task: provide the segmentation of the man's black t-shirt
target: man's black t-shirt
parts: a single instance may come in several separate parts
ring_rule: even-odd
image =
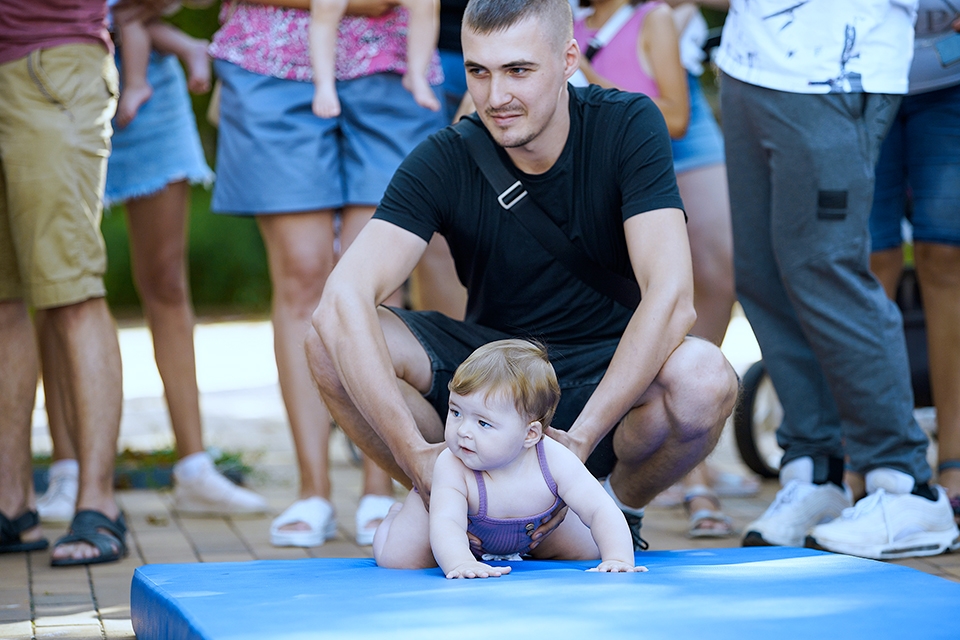
[[[497,192],[484,177],[457,133],[450,126],[422,142],[399,167],[377,210],[375,218],[391,222],[428,241],[436,231],[448,240],[460,280],[468,289],[467,321],[515,335],[534,336],[554,344],[579,344],[621,336],[633,312],[585,284],[554,259],[515,218],[516,213],[502,209],[497,200]],[[671,148],[665,123],[656,105],[644,95],[592,87],[570,89],[570,135],[558,160],[545,174],[529,175],[516,169],[503,148],[496,148],[507,168],[522,181],[531,196],[581,250],[601,265],[633,279],[622,223],[629,217],[667,207],[682,209],[673,169]]]

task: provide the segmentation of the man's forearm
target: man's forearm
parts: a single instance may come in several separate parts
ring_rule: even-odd
[[[681,343],[694,324],[695,318],[691,301],[680,292],[660,298],[647,297],[641,302],[626,328],[605,375],[569,431],[570,437],[581,446],[580,456],[583,460],[607,433],[631,410],[656,377],[666,360]]]
[[[314,325],[335,366],[343,386],[357,410],[388,447],[402,470],[415,481],[419,459],[429,447],[401,393],[375,306],[360,300],[351,292],[341,295],[334,291],[327,291],[314,317]]]

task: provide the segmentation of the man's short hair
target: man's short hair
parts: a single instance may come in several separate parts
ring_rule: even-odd
[[[573,29],[572,10],[568,0],[470,0],[466,7],[463,19],[463,28],[468,28],[479,34],[487,34],[503,31],[529,17],[535,17],[540,19],[547,34],[559,48],[563,48],[573,37]]]
[[[480,391],[487,395],[505,393],[513,398],[517,410],[526,420],[538,421],[545,427],[550,425],[560,398],[560,390],[555,370],[549,361],[546,349],[542,344],[520,339],[509,339],[488,343],[475,350],[456,370],[449,386],[450,392],[463,396]]]

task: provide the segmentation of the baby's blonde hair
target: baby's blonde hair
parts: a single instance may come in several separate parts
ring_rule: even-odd
[[[543,427],[550,425],[560,398],[560,390],[555,371],[548,358],[546,348],[540,343],[519,339],[508,339],[488,343],[475,350],[456,370],[448,388],[451,392],[463,396],[482,390],[488,395],[499,392],[509,393],[513,398],[517,411],[526,419],[540,422]]]

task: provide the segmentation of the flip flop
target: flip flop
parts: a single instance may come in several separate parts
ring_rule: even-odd
[[[117,561],[126,556],[128,551],[125,541],[126,527],[122,511],[113,522],[102,513],[92,510],[81,510],[76,513],[71,523],[68,534],[55,541],[55,548],[61,545],[82,542],[96,547],[100,553],[94,558],[51,558],[51,566],[70,566],[96,564]]]
[[[38,512],[34,510],[26,512],[13,521],[0,512],[0,553],[26,552],[46,549],[49,545],[48,539],[44,538],[32,541],[22,541],[21,533],[36,527],[40,524]]]
[[[283,547],[287,546],[306,547],[321,546],[326,539],[336,536],[336,522],[332,505],[326,500],[320,497],[315,496],[310,498],[296,501],[271,523],[270,532],[270,541],[273,546]],[[280,530],[283,526],[298,522],[306,523],[310,528],[306,530]]]

